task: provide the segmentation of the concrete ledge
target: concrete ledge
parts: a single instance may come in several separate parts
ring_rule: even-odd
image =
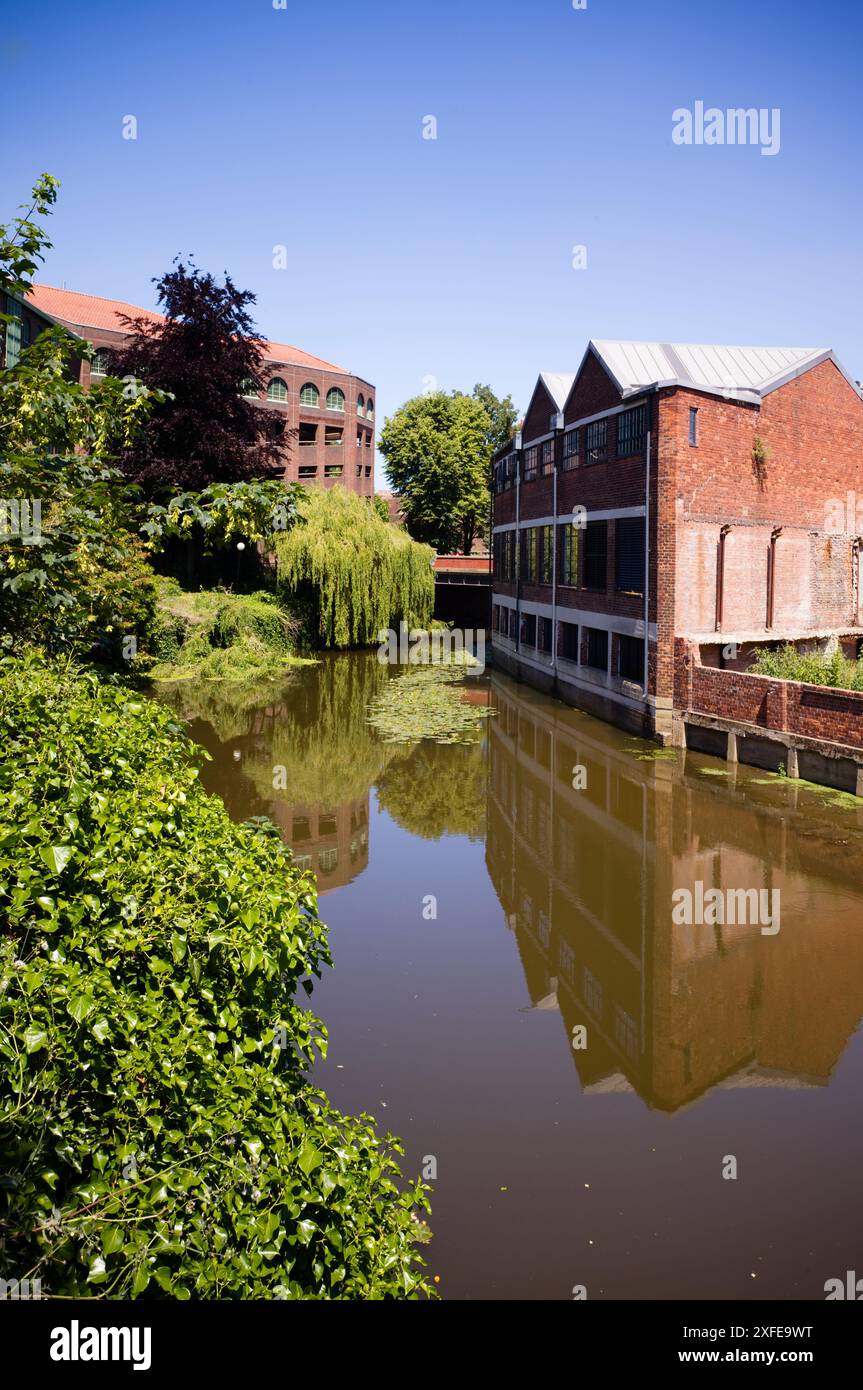
[[[800,779],[863,796],[863,751],[853,747],[697,712],[677,710],[674,716],[673,742],[678,746],[775,772],[784,767],[790,779]]]

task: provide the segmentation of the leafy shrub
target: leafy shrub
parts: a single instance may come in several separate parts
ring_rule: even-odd
[[[750,670],[754,673],[765,675],[778,679],[790,680],[828,687],[855,690],[863,690],[863,663],[848,659],[838,647],[829,657],[819,653],[801,653],[790,643],[774,649],[764,648],[756,650]]]
[[[426,1199],[421,1184],[400,1188],[395,1141],[378,1137],[369,1118],[342,1116],[307,1077],[315,1056],[326,1049],[326,1033],[315,1014],[294,999],[300,983],[308,990],[330,958],[310,876],[300,874],[271,824],[237,826],[199,784],[197,751],[165,710],[111,684],[32,656],[0,661],[0,727],[6,756],[0,769],[0,1231],[7,1268],[41,1280],[44,1294],[109,1297],[378,1299],[427,1295],[415,1244]]]
[[[154,647],[159,660],[150,672],[151,678],[161,681],[185,680],[192,678],[248,681],[277,674],[298,661],[292,650],[298,627],[267,594],[235,595],[226,591],[185,593],[175,581],[161,578],[157,580],[159,599],[156,637]]]

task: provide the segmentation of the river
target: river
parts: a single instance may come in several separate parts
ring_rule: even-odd
[[[254,691],[215,683],[161,689],[211,755],[202,778],[237,820],[267,814],[317,880],[335,962],[315,991],[314,1002],[330,1033],[329,1055],[316,1077],[339,1108],[368,1113],[405,1142],[404,1170],[434,1172],[430,1244],[423,1251],[444,1298],[823,1299],[825,1282],[863,1268],[861,1081],[863,1077],[863,802],[704,756],[655,748],[493,672],[472,683],[470,698],[495,709],[473,745],[385,745],[365,721],[368,701],[393,674],[370,654],[335,654]],[[781,926],[673,924],[671,895],[697,885],[780,891]]]

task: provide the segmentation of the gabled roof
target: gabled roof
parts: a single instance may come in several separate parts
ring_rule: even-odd
[[[539,380],[544,384],[545,388],[559,410],[563,409],[575,380],[575,375],[570,373],[557,373],[541,372]]]
[[[122,316],[134,318],[142,316],[150,322],[162,322],[164,316],[127,302],[44,285],[32,285],[27,298],[35,308],[50,318],[62,321],[77,330],[95,329],[125,333],[129,331]],[[265,359],[287,365],[304,366],[346,375],[345,369],[290,345],[265,341],[264,351]]]
[[[593,352],[624,396],[657,386],[680,386],[757,403],[767,394],[826,360],[831,360],[859,394],[859,388],[828,348],[786,347],[753,347],[609,340],[591,340],[585,356]]]

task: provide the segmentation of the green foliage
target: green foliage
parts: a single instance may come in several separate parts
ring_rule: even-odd
[[[388,523],[390,520],[390,514],[389,507],[385,498],[379,494],[376,494],[373,499],[374,508],[377,514],[383,521]]]
[[[185,593],[174,580],[158,579],[159,604],[154,650],[159,659],[149,672],[151,679],[158,681],[212,680],[255,681],[264,676],[274,676],[301,662],[292,651],[297,627],[268,595],[237,595],[226,592],[207,592]]]
[[[506,403],[496,402],[500,412],[494,421],[483,404],[484,392],[496,401],[488,387],[477,387],[472,398],[459,393],[434,392],[410,399],[384,424],[379,447],[385,458],[387,474],[405,512],[409,534],[434,546],[438,553],[470,552],[475,537],[486,530],[490,504],[489,477],[493,447],[509,416]]]
[[[276,534],[287,530],[296,518],[297,500],[305,492],[300,485],[271,479],[212,484],[198,493],[188,492],[175,496],[165,505],[150,504],[142,531],[158,551],[168,538],[185,539],[197,535],[207,550],[228,545],[241,539],[248,543],[271,542]]]
[[[299,523],[276,540],[279,589],[290,609],[303,613],[308,641],[323,647],[363,646],[377,641],[380,630],[396,629],[401,620],[415,628],[427,624],[434,602],[433,554],[427,547],[414,543],[402,529],[383,522],[366,500],[337,487],[328,490],[310,489],[299,506]]]
[[[30,204],[21,204],[19,210],[23,215],[16,218],[9,224],[0,224],[0,292],[13,295],[22,295],[26,293],[51,243],[40,224],[32,220],[34,213],[42,217],[49,215],[56,201],[60,181],[45,172],[39,178],[32,191]],[[0,321],[8,321],[8,315],[2,314]]]
[[[41,644],[50,650],[92,654],[120,663],[148,644],[155,599],[141,543],[135,534],[138,523],[133,498],[109,464],[109,456],[133,440],[160,394],[110,377],[86,392],[74,378],[74,360],[82,345],[62,328],[54,327],[41,334],[15,365],[0,372],[0,496],[17,509],[19,526],[10,525],[7,511],[0,534],[0,628],[16,639]],[[17,224],[19,243],[0,228],[0,288],[22,295],[48,241],[41,229],[27,219]],[[46,177],[34,191],[34,208],[46,213],[56,197],[56,181]]]
[[[0,1173],[0,1229],[5,1265],[21,1278],[40,1278],[47,1296],[211,1298],[380,1299],[428,1295],[414,1241],[427,1200],[421,1184],[402,1188],[394,1141],[379,1138],[367,1117],[350,1118],[335,1111],[307,1077],[316,1055],[326,1050],[326,1032],[313,1012],[295,999],[330,959],[311,877],[299,873],[271,825],[233,825],[222,805],[199,786],[196,751],[164,709],[90,676],[30,658],[0,661],[0,730],[6,755],[0,768]]]
[[[482,723],[495,712],[487,703],[471,703],[467,697],[472,693],[464,688],[465,665],[469,660],[463,652],[451,662],[422,666],[391,679],[370,707],[369,721],[386,742],[405,743],[426,739],[445,744],[474,743],[481,737]]]
[[[829,657],[818,653],[801,653],[790,643],[773,649],[764,648],[756,651],[750,668],[753,673],[822,686],[852,690],[863,690],[863,661],[849,660],[838,647]]]

